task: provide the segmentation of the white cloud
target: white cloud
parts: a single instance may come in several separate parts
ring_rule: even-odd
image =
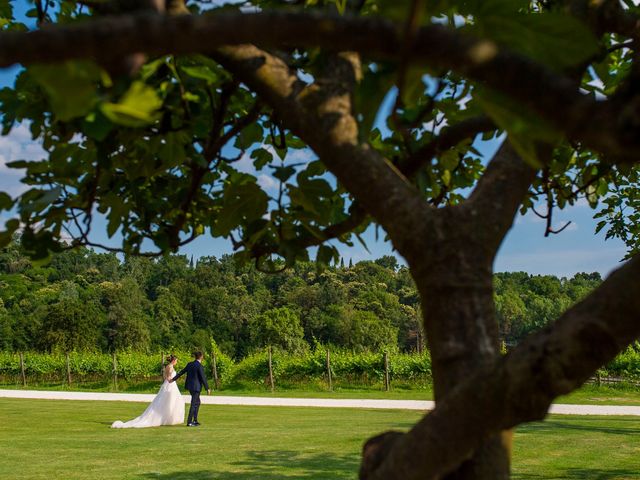
[[[38,160],[44,158],[46,154],[39,142],[33,141],[27,124],[23,122],[14,127],[8,135],[4,136],[0,136],[0,191],[6,192],[15,197],[30,187],[19,182],[24,174],[23,170],[7,168],[7,163],[17,160]]]
[[[253,174],[256,171],[253,165],[253,159],[251,158],[249,153],[245,153],[238,161],[233,164],[233,167],[239,171],[245,173],[249,173]]]
[[[301,149],[299,150],[294,150],[289,153],[286,158],[286,162],[299,163],[308,163],[316,159],[317,157],[314,152],[310,149]]]
[[[430,121],[422,124],[422,128],[427,131],[433,131],[434,134],[437,135],[441,132],[440,131],[448,125],[447,119],[445,118],[444,114],[440,113],[436,117],[436,119]]]
[[[278,183],[274,178],[270,176],[265,174],[262,174],[257,177],[257,184],[265,190],[275,189],[278,188]]]

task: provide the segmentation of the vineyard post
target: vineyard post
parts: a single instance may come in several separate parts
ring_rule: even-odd
[[[220,390],[220,386],[219,379],[217,369],[217,362],[216,355],[215,351],[212,351],[212,373],[216,390]]]
[[[328,388],[331,392],[332,388],[332,377],[331,368],[330,353],[329,349],[327,349],[326,354],[326,365],[328,384]]]
[[[23,387],[26,387],[26,379],[25,368],[24,357],[22,352],[19,353],[19,354],[21,373]]]
[[[72,381],[71,377],[70,360],[69,354],[67,351],[65,354],[66,371],[67,375],[67,382],[70,387]]]
[[[390,386],[389,367],[389,360],[388,353],[386,350],[384,353],[384,382],[385,390],[388,391],[390,390]]]
[[[164,376],[164,368],[165,356],[164,352],[161,352],[161,370],[160,374]]]
[[[117,383],[118,378],[117,369],[117,363],[115,350],[112,355],[113,365],[113,375],[114,389],[116,392],[118,388]]]
[[[274,392],[274,382],[272,364],[272,348],[270,345],[268,348],[268,362],[269,376],[269,380],[271,391],[272,392]]]

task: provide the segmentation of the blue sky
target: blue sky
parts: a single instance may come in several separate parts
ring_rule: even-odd
[[[572,224],[560,234],[544,238],[544,222],[532,213],[517,218],[514,226],[507,236],[498,254],[495,265],[495,271],[524,271],[535,274],[552,274],[560,276],[570,276],[581,271],[606,273],[617,267],[625,252],[625,246],[618,240],[605,241],[603,233],[596,235],[592,209],[583,201],[574,206],[561,211],[554,212],[555,226],[560,226],[571,219]],[[19,182],[20,175],[9,171],[5,166],[6,162],[19,159],[37,159],[43,155],[39,145],[31,141],[27,127],[21,124],[8,136],[0,138],[0,189],[16,196],[23,188]],[[384,233],[381,229],[377,240],[373,227],[364,236],[369,252],[357,243],[352,247],[336,244],[346,262],[351,258],[355,262],[393,253],[391,245],[383,241]],[[182,249],[185,254],[194,256],[213,255],[217,256],[232,252],[230,241],[203,236]],[[19,68],[0,69],[0,86],[11,85]],[[95,240],[107,243],[105,228],[97,224]],[[488,157],[499,146],[495,143],[482,146],[482,151]],[[19,12],[24,12],[25,1],[16,2]],[[259,180],[268,184],[269,180],[266,176]]]

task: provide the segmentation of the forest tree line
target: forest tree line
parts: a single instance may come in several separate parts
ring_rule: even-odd
[[[168,351],[172,349],[207,348],[213,339],[222,351],[237,359],[268,345],[292,352],[303,352],[318,344],[358,351],[398,350],[408,352],[423,349],[425,341],[421,332],[418,294],[407,268],[398,264],[394,256],[385,256],[377,260],[335,265],[321,270],[312,262],[301,262],[279,274],[265,274],[248,265],[239,265],[232,256],[191,258],[184,255],[172,255],[158,258],[134,257],[121,260],[115,255],[82,248],[56,254],[47,265],[33,265],[21,251],[18,241],[0,251],[0,350],[73,351]],[[602,281],[598,273],[578,273],[571,279],[516,273],[497,273],[494,278],[496,306],[503,340],[510,345],[556,318],[569,306],[584,296]]]

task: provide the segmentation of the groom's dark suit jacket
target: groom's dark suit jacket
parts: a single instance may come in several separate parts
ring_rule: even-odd
[[[203,386],[207,391],[209,388],[203,366],[198,360],[189,363],[179,372],[178,372],[174,378],[175,381],[184,374],[187,374],[185,385],[186,389],[191,392],[197,392],[201,391]]]

